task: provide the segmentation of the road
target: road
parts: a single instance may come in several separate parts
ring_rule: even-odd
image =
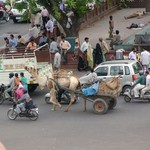
[[[6,22],[4,21],[0,22],[0,48],[4,46],[5,43],[3,39],[5,38],[3,37],[9,37],[10,34],[14,34],[16,36],[20,34],[21,35],[25,35],[28,31],[30,27],[30,24],[24,23],[22,22],[14,24],[12,20],[8,21],[10,22]]]
[[[39,107],[39,119],[36,121],[31,121],[26,118],[18,118],[14,121],[9,120],[6,115],[8,110],[11,106],[9,102],[5,102],[4,104],[0,106],[0,139],[5,145],[8,150],[49,150],[90,150],[149,150],[150,145],[149,141],[150,135],[149,133],[150,129],[150,104],[147,102],[138,102],[126,103],[123,101],[123,97],[119,97],[117,105],[115,109],[110,111],[104,115],[97,115],[93,113],[92,103],[90,102],[87,103],[87,112],[83,112],[83,101],[82,99],[78,102],[72,106],[69,112],[64,112],[66,105],[63,105],[62,111],[58,109],[56,112],[51,112],[50,110],[52,106],[50,104],[46,104],[44,100],[44,96],[47,92],[47,90],[41,91],[38,89],[31,95],[34,101]]]

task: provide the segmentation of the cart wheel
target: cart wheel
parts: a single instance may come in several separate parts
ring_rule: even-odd
[[[112,109],[117,105],[117,100],[118,99],[114,98],[113,99],[109,101],[109,107],[107,108]]]
[[[105,100],[101,99],[96,99],[93,103],[93,108],[95,113],[100,114],[105,114],[106,113],[108,109],[108,105]]]
[[[131,98],[129,96],[125,95],[124,98],[125,102],[129,103],[130,101],[131,103]]]

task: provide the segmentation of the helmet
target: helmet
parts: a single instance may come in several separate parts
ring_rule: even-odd
[[[144,74],[144,71],[142,70],[140,70],[139,73],[140,76]]]
[[[12,72],[10,73],[9,74],[9,78],[12,78],[14,75],[14,73]]]

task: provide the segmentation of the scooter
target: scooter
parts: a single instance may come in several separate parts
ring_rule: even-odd
[[[138,97],[140,98],[135,98],[134,95],[134,91],[133,93],[134,84],[133,86],[132,84],[131,89],[127,89],[124,93],[124,98],[125,102],[129,103],[130,102],[132,101],[130,100],[135,100],[133,101],[137,100],[135,101],[141,100],[139,101],[144,100],[148,100],[146,101],[150,102],[150,91],[149,91],[145,93],[143,98]]]
[[[5,20],[7,23],[10,19],[9,14],[6,10],[2,9],[0,9],[0,21]]]
[[[69,104],[70,102],[70,98],[71,100],[69,92],[65,91],[62,95],[61,102],[59,103],[64,104]],[[50,93],[47,93],[45,96],[45,101],[47,104],[51,104],[50,99]],[[76,94],[74,103],[76,103],[76,102],[79,98]]]
[[[26,108],[26,110],[21,112],[22,113],[17,114],[16,110],[15,112],[16,107],[16,103],[15,105],[14,103],[12,108],[9,108],[8,113],[7,111],[7,115],[10,120],[14,120],[18,117],[26,117],[33,121],[37,120],[39,115],[38,109],[36,105],[32,105],[34,106],[31,108],[27,107],[29,108]]]

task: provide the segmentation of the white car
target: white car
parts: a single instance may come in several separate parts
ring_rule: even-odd
[[[135,81],[139,75],[139,71],[143,70],[142,66],[141,65],[138,61],[132,60],[116,60],[112,61],[108,61],[104,62],[97,66],[94,70],[97,74],[98,80],[111,80],[112,78],[112,77],[120,75],[120,79],[122,90],[122,92],[127,91],[125,90],[131,88],[131,82]],[[81,84],[85,84],[86,83],[89,76],[89,74],[86,75],[80,78],[80,82]]]
[[[11,12],[11,16],[10,16],[12,20],[13,18],[13,22],[16,23],[20,21],[26,21],[22,19],[24,18],[22,17],[25,12],[28,8],[28,3],[24,2],[24,9],[21,11],[19,11],[16,7],[16,5],[22,2],[23,1],[17,1],[13,7],[12,7]]]

